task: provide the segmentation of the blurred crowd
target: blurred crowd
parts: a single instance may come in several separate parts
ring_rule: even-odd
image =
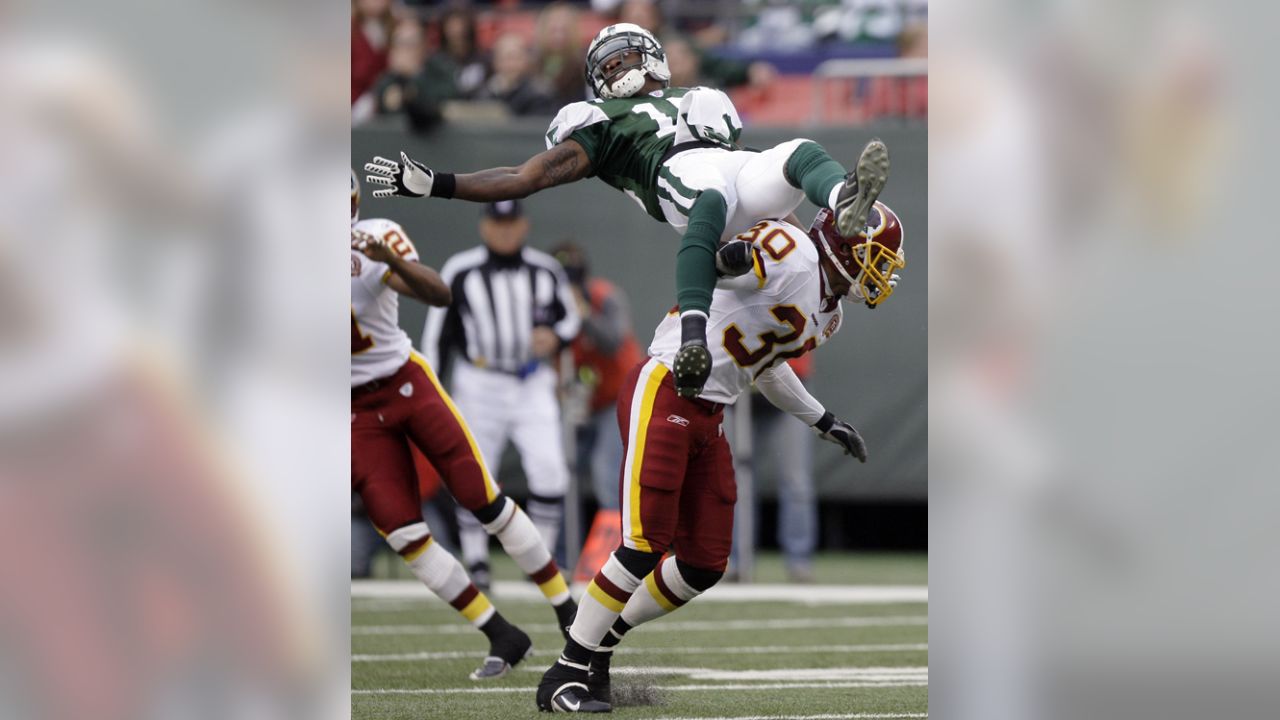
[[[811,105],[811,75],[824,60],[843,58],[927,57],[927,0],[715,0],[697,3],[679,3],[662,0],[610,0],[535,2],[508,0],[488,2],[405,0],[352,0],[352,123],[357,126],[384,116],[402,117],[412,131],[423,131],[445,121],[552,115],[565,104],[593,97],[583,78],[582,63],[588,43],[600,29],[614,22],[630,22],[652,31],[665,46],[674,86],[709,85],[733,92],[744,116],[756,113],[765,121],[791,122]],[[845,104],[860,104],[859,117],[887,114],[923,117],[927,107],[925,78],[880,78],[849,94]],[[894,101],[885,105],[886,83]]]

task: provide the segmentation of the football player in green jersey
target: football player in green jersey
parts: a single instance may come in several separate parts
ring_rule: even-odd
[[[594,176],[635,199],[653,218],[671,225],[683,235],[676,262],[677,299],[682,322],[682,346],[674,362],[674,382],[681,397],[697,397],[711,372],[711,359],[705,336],[707,315],[717,277],[716,252],[722,240],[730,240],[762,219],[788,217],[804,198],[835,213],[839,232],[849,238],[865,228],[868,214],[886,182],[889,169],[888,149],[877,139],[865,146],[853,171],[849,173],[818,144],[802,137],[760,152],[741,150],[737,143],[743,125],[726,94],[712,88],[668,88],[670,74],[662,48],[652,34],[635,24],[619,23],[602,29],[589,46],[585,66],[586,78],[599,99],[572,103],[561,109],[546,135],[547,150],[518,165],[457,174],[436,171],[402,153],[400,163],[379,156],[365,166],[376,197],[439,197],[485,202],[522,198],[541,190]]]

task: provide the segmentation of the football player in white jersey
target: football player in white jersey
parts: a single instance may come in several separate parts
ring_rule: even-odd
[[[822,209],[807,234],[788,221],[762,220],[719,251],[720,267],[738,276],[720,282],[714,294],[707,325],[714,370],[697,399],[681,397],[673,384],[672,371],[681,343],[681,321],[673,310],[658,327],[646,361],[634,368],[619,393],[618,415],[626,452],[621,477],[622,543],[588,586],[562,655],[544,675],[536,694],[538,708],[549,711],[610,712],[609,667],[614,646],[635,626],[670,613],[714,585],[723,574],[730,552],[736,488],[731,453],[721,425],[724,405],[732,404],[753,382],[770,402],[814,428],[815,432],[865,463],[866,447],[858,432],[812,397],[785,360],[809,352],[826,342],[842,325],[841,297],[853,297],[873,306],[889,298],[897,284],[896,270],[905,266],[900,222],[888,206],[875,202],[866,231],[848,240],[837,231],[832,210]],[[745,246],[750,253],[732,257]]]
[[[406,295],[436,307],[449,304],[452,292],[436,271],[419,263],[416,250],[400,225],[385,219],[358,220],[360,188],[352,172],[351,302],[351,469],[353,490],[359,493],[371,522],[421,581],[489,637],[490,651],[483,665],[471,674],[473,680],[501,677],[531,652],[531,641],[526,634],[505,620],[472,582],[460,562],[434,541],[422,516],[417,475],[409,443],[415,445],[439,473],[459,505],[471,511],[537,585],[555,609],[560,628],[572,622],[576,609],[563,576],[530,519],[516,503],[503,495],[485,465],[475,441],[459,412],[424,358],[413,351],[411,341],[398,324],[398,295]]]
[[[436,197],[488,202],[522,198],[541,190],[594,176],[631,197],[654,219],[669,224],[683,236],[676,264],[676,285],[682,337],[673,368],[677,390],[685,397],[697,397],[713,366],[706,324],[716,277],[714,260],[718,243],[744,232],[762,218],[786,218],[806,197],[817,207],[832,209],[841,236],[853,237],[865,228],[872,206],[887,181],[890,164],[887,146],[876,138],[867,143],[851,172],[846,170],[817,143],[800,137],[761,152],[745,151],[738,144],[743,125],[728,95],[711,87],[671,88],[666,54],[651,32],[631,23],[619,23],[603,28],[588,47],[584,77],[599,98],[562,107],[545,136],[547,150],[520,165],[460,174],[437,172],[401,152],[401,163],[380,157],[365,165],[375,196]]]

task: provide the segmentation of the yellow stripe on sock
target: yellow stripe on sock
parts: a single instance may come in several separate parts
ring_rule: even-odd
[[[615,613],[621,612],[625,604],[608,595],[593,581],[587,586],[587,594]]]
[[[428,537],[427,541],[422,546],[410,553],[403,556],[406,563],[411,563],[418,559],[434,542],[434,538]]]
[[[539,585],[541,592],[549,599],[554,599],[562,594],[568,592],[568,587],[562,574],[557,572],[553,578]]]
[[[474,623],[482,614],[492,607],[490,602],[484,594],[480,593],[460,611],[468,620]]]
[[[653,573],[645,577],[644,583],[650,594],[660,607],[669,612],[675,611],[677,607],[669,601],[657,586]],[[661,572],[661,563],[654,571],[654,573]]]

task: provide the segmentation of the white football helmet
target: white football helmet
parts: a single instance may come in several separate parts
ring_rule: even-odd
[[[587,81],[598,97],[607,99],[624,98],[634,96],[644,84],[646,75],[667,84],[671,76],[664,51],[652,33],[637,25],[629,23],[618,23],[606,27],[600,31],[589,46],[586,57],[585,72]],[[606,70],[609,61],[628,52],[636,53],[638,60],[620,65],[610,70]]]

